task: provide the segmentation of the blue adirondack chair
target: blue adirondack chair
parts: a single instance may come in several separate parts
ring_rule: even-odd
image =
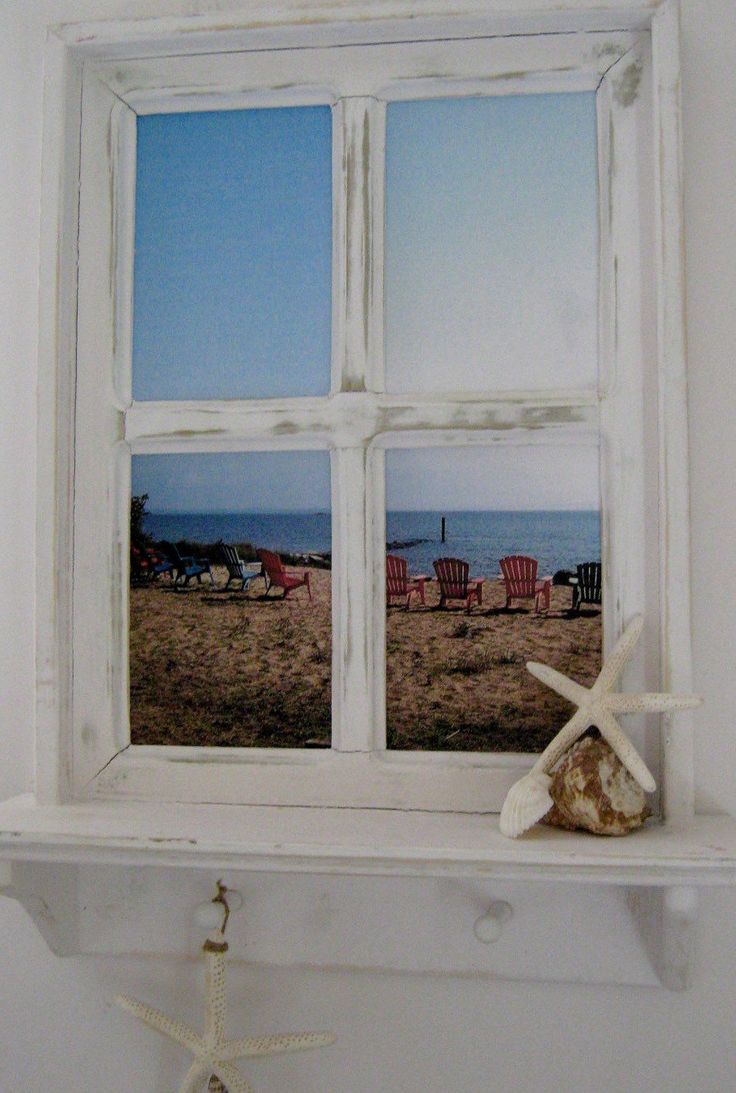
[[[175,571],[174,588],[186,587],[191,579],[195,577],[200,585],[202,574],[206,573],[210,576],[211,584],[215,583],[209,560],[205,558],[196,559],[191,556],[183,556],[176,545],[167,541],[161,541],[160,546],[167,558],[171,563]]]

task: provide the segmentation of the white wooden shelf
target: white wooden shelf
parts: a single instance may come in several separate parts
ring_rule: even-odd
[[[557,896],[559,907],[591,907],[583,934],[591,951],[586,982],[660,983],[673,990],[685,990],[692,981],[699,888],[736,883],[736,821],[726,816],[700,816],[681,828],[651,822],[626,838],[601,838],[538,826],[515,842],[500,835],[497,815],[341,808],[158,804],[130,801],[96,801],[41,807],[30,794],[0,804],[0,893],[21,902],[54,953],[127,952],[132,940],[151,934],[153,943],[166,952],[167,939],[154,933],[162,898],[158,887],[177,892],[178,915],[186,913],[184,892],[220,874],[265,896],[279,876],[301,875],[300,884],[292,887],[286,904],[298,906],[297,932],[314,919],[325,898],[333,902],[336,934],[325,951],[322,938],[312,938],[306,949],[319,962],[355,961],[355,918],[369,896],[345,886],[387,884],[379,878],[394,878],[381,898],[386,900],[401,876],[405,895],[417,884],[451,885],[433,893],[426,952],[413,954],[418,968],[465,972],[469,970],[540,981],[569,976],[571,964],[580,965],[577,952],[556,963],[528,952],[530,938],[552,943],[546,914],[531,921],[540,902],[529,894],[529,882],[547,881],[546,894],[565,888],[570,897]],[[461,900],[468,885],[521,906],[525,932],[514,940],[513,956],[483,957],[479,952],[457,955],[451,924],[470,913]],[[125,891],[125,910],[109,921],[109,906]],[[255,949],[268,963],[274,950],[262,937]],[[436,955],[449,947],[455,955],[438,969]],[[365,954],[366,966],[383,966],[375,954]],[[629,915],[622,917],[620,901],[625,894]],[[617,944],[606,942],[614,921]],[[401,954],[408,938],[393,938]],[[416,897],[417,906],[425,906],[427,892]],[[445,933],[437,928],[442,914],[447,920]],[[171,869],[183,879],[174,884]],[[101,934],[97,920],[107,923]],[[95,900],[104,910],[97,916]]]
[[[635,886],[700,886],[736,883],[736,821],[727,816],[697,817],[684,829],[653,823],[628,837],[607,839],[539,826],[514,842],[500,835],[496,815],[286,807],[154,804],[127,801],[78,803],[61,806],[37,806],[32,796],[21,796],[0,804],[0,859],[91,864],[149,865],[251,871],[456,877],[492,877],[510,880],[555,880]]]

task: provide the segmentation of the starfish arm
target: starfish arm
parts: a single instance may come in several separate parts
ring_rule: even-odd
[[[643,789],[648,792],[655,792],[656,784],[653,777],[631,742],[611,713],[601,707],[600,714],[595,723],[604,738],[609,744],[620,760]]]
[[[536,678],[575,705],[582,706],[589,700],[589,693],[588,689],[570,679],[555,669],[537,662],[527,662],[527,670]]]
[[[603,667],[593,688],[593,692],[597,695],[601,692],[609,691],[617,681],[641,634],[643,627],[643,616],[637,614],[626,628]]]
[[[179,1093],[200,1093],[204,1079],[210,1075],[212,1067],[198,1059],[196,1059],[188,1071],[179,1089]]]
[[[640,694],[609,694],[603,701],[605,708],[615,713],[662,712],[676,710],[691,709],[703,704],[700,696],[684,694],[679,695],[652,693]]]
[[[219,1050],[220,1057],[226,1060],[231,1060],[243,1057],[255,1057],[292,1052],[330,1045],[335,1042],[335,1035],[329,1032],[307,1032],[303,1033],[270,1035],[271,1036],[245,1038],[224,1043]]]
[[[225,957],[224,952],[214,952],[205,950],[205,975],[206,1007],[204,1040],[209,1046],[223,1042],[226,1006],[225,983]]]
[[[249,1084],[237,1068],[231,1063],[220,1058],[215,1063],[210,1069],[226,1088],[227,1093],[254,1093],[253,1087]],[[194,1089],[191,1093],[195,1093]]]
[[[553,739],[534,764],[531,771],[549,772],[563,755],[588,727],[595,723],[591,718],[589,710],[587,708],[578,710]]]
[[[118,995],[115,1000],[117,1004],[131,1013],[152,1028],[190,1050],[194,1054],[198,1054],[202,1049],[202,1041],[200,1037],[185,1025],[168,1017],[160,1011],[127,995]]]

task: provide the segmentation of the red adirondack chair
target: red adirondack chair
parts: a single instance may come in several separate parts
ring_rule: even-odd
[[[159,575],[167,573],[173,581],[174,572],[174,566],[156,551],[142,546],[138,547],[131,543],[130,552],[130,572],[131,582],[136,584],[153,582]]]
[[[465,604],[466,612],[469,614],[474,600],[480,607],[482,603],[482,587],[484,582],[483,578],[469,579],[469,564],[461,559],[451,558],[441,558],[433,562],[440,590],[440,598],[439,607],[444,608],[449,600],[462,600]]]
[[[552,579],[550,575],[537,580],[538,560],[526,556],[516,555],[505,557],[500,560],[500,564],[506,591],[506,609],[510,606],[512,599],[535,599],[535,613],[540,613],[540,605],[544,605],[544,610],[549,610]]]
[[[401,557],[388,554],[386,558],[386,601],[388,605],[393,597],[405,598],[405,606],[408,611],[412,594],[416,594],[421,602],[425,605],[425,583],[427,578],[423,576],[409,577],[407,560]]]
[[[283,600],[287,598],[290,592],[302,586],[306,587],[311,602],[312,596],[310,582],[310,575],[308,570],[302,571],[301,575],[287,573],[278,554],[264,549],[258,549],[257,553],[263,569],[269,588],[273,586],[284,590]]]

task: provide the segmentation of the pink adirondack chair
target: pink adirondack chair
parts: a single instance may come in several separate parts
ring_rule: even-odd
[[[469,614],[474,600],[480,607],[482,604],[482,587],[484,582],[483,578],[469,579],[469,564],[461,559],[451,558],[441,558],[433,562],[440,590],[440,598],[439,607],[444,608],[449,600],[462,600],[465,604],[466,612]]]
[[[417,595],[421,603],[425,605],[425,583],[427,578],[422,576],[409,577],[408,562],[403,557],[387,554],[386,559],[386,601],[389,605],[393,597],[405,598],[405,607],[408,611],[412,595]]]
[[[273,587],[282,588],[284,592],[282,599],[286,599],[292,590],[305,586],[311,602],[312,596],[310,582],[310,575],[308,570],[302,571],[300,575],[287,573],[278,554],[264,549],[258,549],[257,553],[267,580],[268,588]]]
[[[514,555],[501,558],[500,564],[506,591],[506,608],[510,607],[511,601],[515,599],[534,599],[536,613],[540,613],[540,605],[543,605],[545,610],[549,611],[552,579],[550,575],[537,580],[538,561],[530,557],[519,555]]]

